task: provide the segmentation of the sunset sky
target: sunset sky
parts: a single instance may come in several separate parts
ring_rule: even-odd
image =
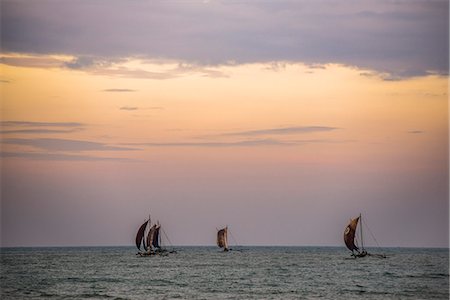
[[[174,245],[214,245],[216,228],[228,225],[233,237],[230,244],[265,245],[343,245],[343,232],[350,218],[360,213],[382,246],[448,247],[449,231],[448,120],[449,12],[448,1],[71,1],[1,1],[1,9],[1,223],[1,246],[132,245],[138,226],[150,215],[160,222]],[[368,234],[368,245],[376,245]]]

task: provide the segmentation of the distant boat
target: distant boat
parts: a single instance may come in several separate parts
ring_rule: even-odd
[[[161,230],[161,226],[158,222],[152,225],[150,218],[142,224],[139,228],[136,237],[136,246],[140,252],[136,254],[141,256],[162,255],[167,255],[168,252],[169,251],[161,247],[161,236],[160,232]],[[169,253],[175,252],[174,250]],[[142,245],[143,251],[141,248]]]
[[[225,252],[229,251],[228,244],[228,227],[224,227],[226,228],[220,229],[217,233],[217,243],[218,247],[223,248],[224,252]]]
[[[363,257],[367,255],[367,251],[364,248],[362,236],[362,226],[360,226],[361,232],[361,250],[355,243],[355,238],[357,226],[359,221],[361,217],[361,215],[354,219],[351,219],[350,222],[345,229],[344,234],[344,241],[346,245],[347,248],[351,251],[352,251],[352,256],[357,257]]]
[[[387,256],[378,254],[374,255],[367,252],[364,247],[363,233],[362,226],[362,218],[361,213],[357,218],[351,219],[344,232],[344,241],[347,248],[352,252],[352,256],[356,258],[359,257],[364,257],[368,255],[371,256],[371,255],[380,257],[384,258]],[[360,228],[360,247],[356,246],[355,240],[357,231],[358,223],[360,223],[359,230]]]

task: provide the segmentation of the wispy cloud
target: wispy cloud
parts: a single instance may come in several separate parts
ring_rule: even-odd
[[[163,60],[159,61],[152,60],[148,62],[144,60],[138,60],[143,67],[137,68],[133,68],[123,65],[118,64],[110,66],[104,67],[95,66],[90,68],[86,68],[85,71],[95,75],[112,76],[128,78],[135,78],[159,80],[163,80],[181,77],[190,74],[196,74],[200,76],[213,78],[228,77],[225,73],[217,69],[194,64],[178,63],[177,66],[173,66],[174,61],[168,62]],[[156,65],[158,70],[154,70]]]
[[[76,131],[81,130],[81,128],[74,128],[72,129],[67,130],[49,129],[28,129],[8,130],[0,130],[0,134],[49,134],[68,133],[72,133]]]
[[[102,90],[105,92],[133,92],[137,91],[133,89],[119,88],[110,88],[112,89],[108,89]]]
[[[70,61],[64,61],[63,67],[76,70],[81,70],[93,68],[108,68],[114,63],[125,61],[125,59],[120,59],[116,57],[107,57],[109,58],[104,57],[92,56],[81,55],[71,59]]]
[[[49,54],[45,55],[12,53],[0,56],[0,64],[22,67],[39,68],[63,68],[80,71],[95,75],[146,79],[163,80],[175,78],[193,74],[204,77],[216,78],[227,77],[229,76],[216,66],[210,66],[201,64],[194,62],[186,62],[182,60],[170,59],[150,59],[142,57],[138,58],[121,58],[113,57],[81,56],[69,58],[65,56],[56,57]],[[137,90],[125,88],[111,88],[103,90],[105,92],[136,92]],[[139,67],[126,65],[130,62],[138,63]],[[2,81],[7,84],[10,81]]]
[[[157,107],[159,106],[151,107],[145,107],[141,108],[132,106],[124,106],[119,108],[121,110],[131,111],[140,110],[160,110],[165,109],[162,107]]]
[[[137,161],[132,159],[124,158],[103,157],[99,157],[84,155],[72,155],[57,153],[47,153],[25,152],[0,152],[0,157],[5,158],[23,158],[35,160],[56,161],[111,161],[124,162],[128,162]]]
[[[161,143],[143,143],[138,145],[150,147],[243,147],[264,146],[272,146],[276,145],[281,146],[281,145],[286,146],[296,145],[297,143],[288,142],[284,142],[276,140],[270,139],[262,139],[258,140],[235,141],[231,142],[183,142]]]
[[[7,126],[28,127],[81,127],[85,126],[85,124],[76,122],[43,122],[23,121],[0,121],[0,126]]]
[[[418,130],[412,130],[408,131],[408,133],[413,134],[420,134],[424,133],[424,131]]]
[[[83,130],[86,125],[82,123],[74,122],[44,122],[22,121],[0,121],[0,134],[63,134],[72,133],[78,131]]]
[[[321,126],[298,126],[294,127],[270,128],[269,129],[253,130],[233,132],[200,137],[209,139],[213,138],[216,140],[197,142],[190,141],[184,142],[161,142],[133,143],[125,144],[123,145],[150,147],[234,147],[246,147],[269,146],[296,146],[317,143],[337,143],[354,142],[350,140],[315,139],[305,139],[301,140],[289,139],[263,138],[255,138],[261,136],[278,136],[303,133],[320,132],[332,131],[338,129],[337,127]],[[247,139],[230,141],[218,141],[215,139],[222,137],[247,137]]]
[[[1,141],[3,144],[20,145],[28,146],[49,151],[76,151],[74,152],[83,151],[121,151],[138,150],[134,148],[129,148],[113,146],[106,144],[96,142],[77,140],[62,139],[48,138],[24,139],[14,138],[8,138]]]
[[[125,107],[121,107],[120,110],[124,110],[131,111],[137,110],[140,108],[136,107],[124,106]]]
[[[62,59],[50,56],[25,55],[15,56],[9,56],[5,55],[0,57],[0,64],[2,64],[19,67],[40,68],[61,68],[64,64],[64,60]]]
[[[220,71],[216,69],[210,67],[197,64],[189,63],[183,62],[185,63],[180,63],[177,65],[179,66],[172,70],[172,71],[174,75],[177,74],[179,75],[189,73],[197,73],[204,77],[215,78],[221,78],[228,77],[228,75],[222,71]]]
[[[150,79],[161,80],[170,79],[180,76],[171,71],[158,72],[141,69],[132,69],[122,66],[118,67],[112,68],[93,68],[85,71],[95,75],[112,76],[127,78],[135,78]]]
[[[316,143],[338,143],[351,142],[353,141],[341,140],[329,140],[323,139],[301,140],[291,140],[263,139],[254,139],[252,140],[247,140],[223,142],[178,142],[158,143],[154,142],[144,143],[128,143],[123,145],[128,145],[148,147],[213,147],[247,147],[270,146],[297,146]]]
[[[270,135],[280,135],[295,134],[299,134],[317,132],[323,132],[337,130],[337,127],[319,126],[297,126],[295,127],[271,128],[267,129],[255,130],[243,131],[220,134],[220,136],[249,136]]]

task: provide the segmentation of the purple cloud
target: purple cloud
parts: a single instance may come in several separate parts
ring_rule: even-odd
[[[201,1],[172,3],[164,1],[136,2],[131,5],[128,1],[115,0],[105,1],[78,1],[74,2],[47,0],[29,2],[6,0],[2,2],[2,47],[4,51],[13,52],[51,54],[56,53],[72,55],[76,57],[72,62],[66,63],[67,67],[77,69],[95,66],[100,67],[122,58],[129,57],[173,59],[196,65],[208,65],[282,61],[301,62],[309,64],[339,63],[393,74],[392,78],[427,74],[431,71],[448,75],[448,58],[449,42],[448,14],[449,4],[446,0],[405,2],[391,1],[312,1],[240,2],[218,1],[206,3]],[[144,74],[138,70],[131,70],[121,76],[172,77],[165,74]],[[97,19],[102,14],[102,21]]]

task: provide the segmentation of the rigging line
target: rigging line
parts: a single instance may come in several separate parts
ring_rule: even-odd
[[[374,235],[371,231],[364,219],[362,220],[365,226],[368,230],[372,237],[376,243],[378,247],[381,247],[376,239]]]
[[[171,242],[169,238],[162,227],[161,226],[161,230],[168,241],[170,246],[173,248],[173,244]]]
[[[229,231],[230,235],[232,238],[236,246],[238,246],[238,244],[231,231]]]

